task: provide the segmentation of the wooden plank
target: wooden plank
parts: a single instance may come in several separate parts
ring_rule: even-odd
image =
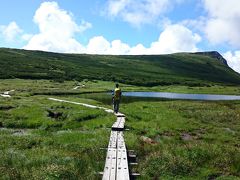
[[[122,131],[124,130],[125,118],[125,116],[118,116],[116,122],[113,124],[112,129],[110,136],[106,159],[103,176],[102,180],[130,180],[127,152],[125,143],[124,139],[124,135]]]
[[[120,121],[118,125],[119,128],[124,128],[125,122],[125,118],[123,117],[119,117]]]
[[[120,122],[120,120],[118,118],[117,120],[112,126],[112,128],[117,128]]]
[[[117,131],[123,131],[124,129],[125,121],[125,117],[117,117],[117,121],[113,124],[112,129],[112,130]]]
[[[117,146],[117,131],[111,131],[111,133],[109,143],[108,148],[116,148]]]
[[[123,133],[121,132],[118,133],[117,148],[117,174],[116,179],[119,180],[128,180],[130,179],[128,163],[127,152],[123,135]]]
[[[103,176],[102,180],[115,180],[116,174],[116,168],[117,150],[117,138],[118,136],[117,131],[111,131],[107,152],[107,154],[105,164]]]
[[[121,149],[118,149],[117,152],[117,174],[116,179],[119,180],[128,180],[130,179],[129,172],[128,164],[127,155],[126,148],[125,150]]]
[[[123,132],[118,132],[117,145],[117,149],[126,149],[124,138]]]
[[[106,180],[115,180],[116,178],[116,170],[117,156],[117,152],[116,148],[108,148],[107,153],[105,164],[103,176],[103,178],[101,179]]]

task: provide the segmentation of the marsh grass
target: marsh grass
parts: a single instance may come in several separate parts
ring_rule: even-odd
[[[103,170],[106,152],[98,149],[107,146],[110,132],[109,128],[115,120],[114,116],[98,109],[92,109],[72,104],[55,102],[47,99],[51,97],[102,106],[111,109],[111,96],[104,94],[81,94],[85,92],[107,91],[112,88],[113,82],[85,81],[85,89],[71,90],[78,82],[71,81],[62,83],[48,81],[18,80],[2,80],[0,90],[16,89],[12,97],[7,99],[0,97],[0,179],[99,179],[96,173]],[[139,165],[131,168],[141,173],[140,179],[240,179],[240,173],[240,101],[220,101],[216,102],[172,100],[137,98],[128,98],[124,97],[119,110],[127,115],[126,127],[131,130],[125,132],[125,138],[128,149],[132,149],[137,152]],[[198,92],[197,87],[174,87],[167,86],[156,88],[165,91],[164,88],[180,91],[189,89]],[[121,84],[123,89],[134,90],[144,90],[148,88]],[[234,92],[238,87],[223,87],[219,93]],[[52,92],[63,92],[54,96],[44,95],[44,92]],[[206,91],[213,92],[215,88],[205,87]],[[60,116],[50,116],[49,111]],[[146,141],[147,137],[150,141]]]
[[[1,106],[0,115],[0,120],[2,127],[0,130],[0,179],[95,179],[99,177],[97,173],[103,169],[105,157],[105,152],[98,149],[107,146],[110,131],[106,128],[111,126],[116,117],[99,109],[90,109],[81,106],[64,103],[55,102],[48,100],[46,96],[19,96],[19,98],[0,99]],[[62,117],[54,118],[49,116],[49,111],[60,113]]]
[[[230,102],[178,101],[161,101],[159,102],[139,102],[128,104],[122,104],[122,111],[128,116],[127,125],[131,130],[127,132],[125,137],[128,147],[137,151],[139,162],[139,166],[135,169],[143,174],[139,179],[210,179],[214,178],[225,179],[239,179],[240,175],[240,150],[239,146],[240,142],[240,101]],[[151,138],[154,143],[144,142],[142,136]]]
[[[65,96],[72,95],[90,96],[89,93],[96,93],[109,92],[113,90],[116,82],[114,81],[87,80],[79,81],[69,81],[59,82],[48,80],[34,80],[12,79],[6,79],[0,81],[0,93],[11,90],[16,90],[10,94],[14,94],[14,98],[20,98],[23,96],[27,97],[37,95],[49,95],[54,96],[54,95],[58,96],[60,95]],[[122,90],[127,91],[136,91],[159,92],[163,92],[186,93],[190,93],[197,94],[195,93],[210,94],[223,94],[236,95],[240,95],[240,89],[239,85],[231,86],[230,85],[212,84],[197,86],[192,86],[176,85],[178,84],[172,85],[162,85],[147,87],[130,85],[122,83],[119,83]],[[77,89],[73,88],[79,85],[82,85]],[[95,98],[99,98],[96,95]]]

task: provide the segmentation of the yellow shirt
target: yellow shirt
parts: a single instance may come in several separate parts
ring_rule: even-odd
[[[115,88],[114,93],[114,98],[115,100],[119,100],[121,96],[121,89],[119,88]]]

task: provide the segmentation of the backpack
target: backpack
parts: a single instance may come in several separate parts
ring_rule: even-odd
[[[119,100],[121,96],[121,89],[120,88],[116,88],[114,94],[114,98],[115,100]]]

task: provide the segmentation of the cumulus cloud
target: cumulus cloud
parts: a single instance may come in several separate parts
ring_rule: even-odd
[[[21,39],[25,41],[29,41],[33,36],[32,34],[23,34],[21,37]]]
[[[83,52],[84,48],[74,37],[75,33],[80,33],[91,27],[90,23],[84,21],[83,20],[79,26],[73,19],[72,14],[60,8],[56,2],[43,2],[37,10],[34,17],[34,21],[38,26],[40,32],[32,37],[26,46],[24,46],[24,49],[35,50],[41,50],[57,52]]]
[[[210,42],[214,44],[228,43],[233,46],[239,48],[240,46],[240,10],[239,12],[240,6],[240,1],[238,0],[227,0],[229,1],[221,0],[202,0],[205,8],[208,13],[208,19],[206,23],[205,33]]]
[[[1,34],[6,41],[9,42],[14,41],[23,31],[17,24],[17,23],[13,21],[14,22],[11,22],[7,25],[2,25],[0,26],[0,30]]]
[[[110,54],[114,55],[129,54],[129,53],[131,49],[129,45],[124,43],[120,40],[113,40],[111,43],[102,36],[97,36],[92,38],[91,38],[88,44],[86,49],[86,53],[93,54]]]
[[[141,44],[137,44],[137,45],[131,48],[129,52],[130,55],[139,55],[146,54],[144,55],[149,54],[149,52],[148,48],[145,47]]]
[[[240,73],[240,51],[237,51],[233,52],[229,51],[223,54],[224,57],[227,61],[229,66],[234,70],[239,73]]]
[[[130,46],[128,44],[124,43],[120,40],[116,40],[112,41],[111,45],[111,49],[109,51],[110,54],[128,54],[129,52]]]
[[[154,21],[160,17],[170,9],[177,3],[181,3],[185,0],[137,0],[139,1],[131,0],[108,0],[107,5],[106,11],[109,16],[112,17],[119,17],[124,21],[129,23],[135,26],[139,26],[143,24],[153,23]]]
[[[198,50],[197,45],[201,40],[200,36],[181,24],[177,24],[165,23],[164,30],[160,34],[158,39],[150,44],[148,48],[141,44],[138,44],[132,47],[118,39],[117,40],[109,41],[102,36],[96,36],[90,39],[87,45],[85,47],[74,38],[76,33],[80,33],[91,27],[90,23],[83,21],[79,26],[73,19],[72,14],[60,8],[56,2],[43,2],[34,15],[34,22],[39,26],[39,33],[34,35],[26,34],[21,38],[30,39],[24,49],[35,50],[40,50],[56,52],[77,53],[100,54],[111,54],[116,55],[135,54],[163,54],[179,52],[190,52]],[[135,3],[131,0],[120,0],[118,5],[112,11],[113,14],[117,14],[126,7],[122,4],[130,3]],[[153,10],[154,14],[158,13],[157,9],[153,9],[156,7],[151,3],[167,3],[168,1],[163,0],[159,1],[155,0],[151,1],[147,0],[142,1],[142,3],[147,2],[149,7]],[[174,0],[178,2],[183,0]]]
[[[98,36],[91,38],[87,46],[87,53],[92,54],[107,54],[107,53],[110,48],[110,43],[102,36]]]
[[[166,26],[165,30],[160,34],[159,39],[151,44],[149,48],[145,47],[141,44],[131,47],[127,44],[124,43],[119,40],[115,40],[110,42],[103,37],[99,36],[90,39],[89,43],[87,47],[87,53],[94,54],[112,54],[116,55],[121,54],[130,54],[134,55],[139,54],[165,54],[179,52],[191,52],[198,51],[197,44],[201,41],[201,37],[197,34],[194,33],[190,30],[184,26],[179,24],[174,24]]]
[[[161,53],[162,54],[166,53],[183,52],[191,52],[196,51],[199,49],[195,45],[201,41],[201,37],[197,34],[192,32],[191,30],[184,26],[179,24],[173,24],[175,25],[170,25],[166,27],[164,31],[160,34],[159,40],[157,42],[153,42],[149,50],[151,54],[157,54]]]

